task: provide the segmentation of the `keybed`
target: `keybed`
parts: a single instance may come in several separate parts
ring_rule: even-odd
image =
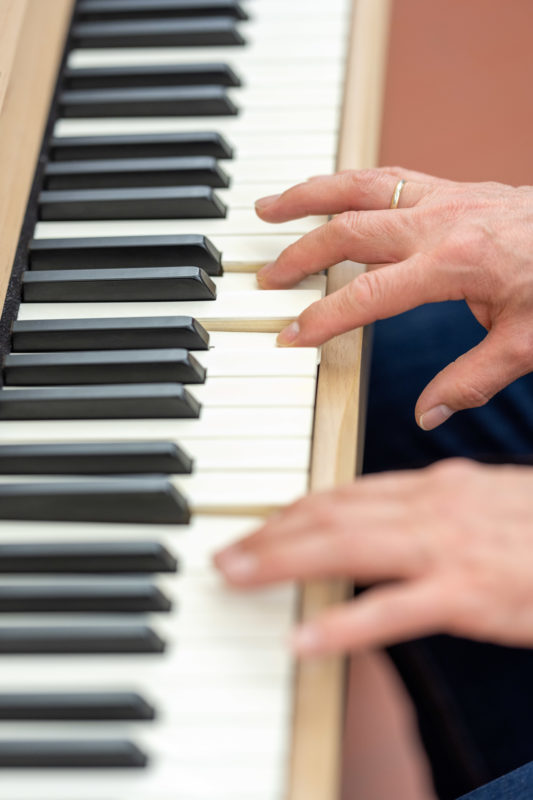
[[[5,522],[0,522],[0,658],[6,666],[0,698],[0,772],[3,786],[13,800],[81,800],[159,797],[163,800],[325,800],[336,795],[333,761],[338,732],[319,706],[328,697],[336,710],[340,699],[338,672],[325,684],[295,670],[286,642],[297,615],[317,602],[289,585],[243,596],[225,589],[210,563],[213,551],[258,526],[265,515],[306,493],[320,356],[317,350],[277,350],[274,334],[326,292],[325,276],[314,276],[288,291],[260,291],[252,273],[325,219],[314,217],[273,227],[261,222],[252,211],[254,199],[335,168],[341,124],[352,4],[349,0],[318,1],[212,0],[79,0],[65,84],[59,89],[59,116],[52,132],[51,165],[62,163],[62,187],[46,187],[38,200],[39,220],[34,231],[35,247],[80,241],[64,263],[30,264],[17,324],[37,325],[50,347],[21,345],[4,361],[0,406],[0,491]],[[121,189],[105,176],[96,187],[84,187],[72,160],[110,171],[109,158],[214,158],[199,178],[213,185],[200,191],[181,173],[158,188],[154,172],[141,192],[135,185],[135,162]],[[131,270],[129,293],[136,278],[151,293],[145,300],[126,296],[126,248],[118,264],[97,248],[110,236],[149,242],[150,262]],[[203,262],[174,268],[160,243],[169,235]],[[131,344],[121,358],[115,342],[122,322],[121,340],[150,331],[150,350]],[[173,293],[202,291],[201,296],[169,300],[158,296],[171,279]],[[193,354],[184,358],[177,336],[197,338]],[[74,337],[64,357],[58,346],[61,325]],[[130,73],[152,72],[143,90]],[[202,89],[201,72],[213,76],[217,86]],[[320,375],[328,374],[330,360],[325,348]],[[85,280],[97,299],[78,294]],[[179,363],[185,385],[172,381]],[[346,390],[339,385],[337,402],[343,404]],[[154,84],[154,73],[163,76],[161,91]]]

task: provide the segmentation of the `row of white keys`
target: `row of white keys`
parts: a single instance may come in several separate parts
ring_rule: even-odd
[[[167,651],[151,656],[128,656],[10,657],[3,672],[4,691],[136,691],[155,706],[159,714],[154,722],[97,724],[39,723],[0,724],[0,739],[94,739],[129,738],[151,758],[148,768],[141,770],[76,770],[75,774],[65,770],[10,771],[1,784],[12,800],[28,800],[37,796],[43,800],[79,800],[107,796],[140,800],[155,796],[168,800],[230,800],[281,800],[284,773],[287,761],[292,665],[285,641],[295,615],[295,590],[288,586],[254,592],[244,604],[222,585],[210,566],[211,552],[259,525],[258,518],[198,518],[188,527],[152,526],[0,523],[0,544],[9,542],[158,540],[179,558],[182,573],[160,576],[156,583],[175,601],[175,612],[144,618],[167,642]],[[89,619],[44,619],[31,624],[89,624]],[[6,618],[7,624],[21,624],[18,620]]]

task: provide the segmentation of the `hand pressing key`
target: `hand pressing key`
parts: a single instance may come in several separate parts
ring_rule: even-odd
[[[337,292],[313,304],[279,335],[278,343],[287,346],[316,346],[345,331],[409,310],[423,303],[465,299],[477,320],[487,329],[487,335],[480,344],[443,369],[424,389],[414,410],[418,424],[427,431],[439,425],[459,410],[483,405],[499,390],[533,369],[533,187],[516,188],[496,183],[458,183],[399,168],[384,168],[372,170],[348,171],[327,177],[316,177],[277,196],[259,199],[255,208],[262,219],[275,223],[313,214],[336,214],[335,218],[304,236],[281,253],[277,260],[258,271],[258,281],[265,290],[291,287],[304,277],[347,259],[368,264],[370,269]],[[388,208],[399,178],[406,179],[397,209]]]
[[[281,581],[336,577],[354,580],[358,585],[376,585],[350,602],[331,608],[295,631],[293,647],[302,656],[377,647],[433,633],[447,633],[500,644],[533,647],[533,539],[530,528],[533,517],[533,467],[485,466],[462,460],[450,460],[422,470],[369,476],[334,491],[309,495],[282,511],[245,539],[220,552],[214,559],[229,583],[245,590]]]

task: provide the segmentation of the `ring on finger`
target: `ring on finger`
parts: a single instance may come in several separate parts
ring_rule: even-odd
[[[398,207],[402,190],[406,183],[405,179],[400,179],[397,183],[394,189],[391,200],[389,208],[391,209],[395,209]]]

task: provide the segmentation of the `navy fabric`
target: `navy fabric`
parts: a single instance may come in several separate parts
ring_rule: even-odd
[[[450,302],[429,305],[375,324],[369,396],[364,472],[420,467],[446,457],[461,456],[494,461],[533,461],[533,375],[521,378],[498,395],[485,407],[458,413],[436,431],[422,432],[416,424],[413,413],[417,398],[428,381],[443,367],[478,342],[486,334],[463,302]],[[451,800],[528,762],[533,760],[533,650],[510,649],[444,636],[437,636],[395,646],[389,651],[415,703],[421,732],[432,766],[435,784],[440,800]]]
[[[533,762],[521,768],[516,770],[509,774],[460,798],[459,800],[532,800],[533,796]]]

